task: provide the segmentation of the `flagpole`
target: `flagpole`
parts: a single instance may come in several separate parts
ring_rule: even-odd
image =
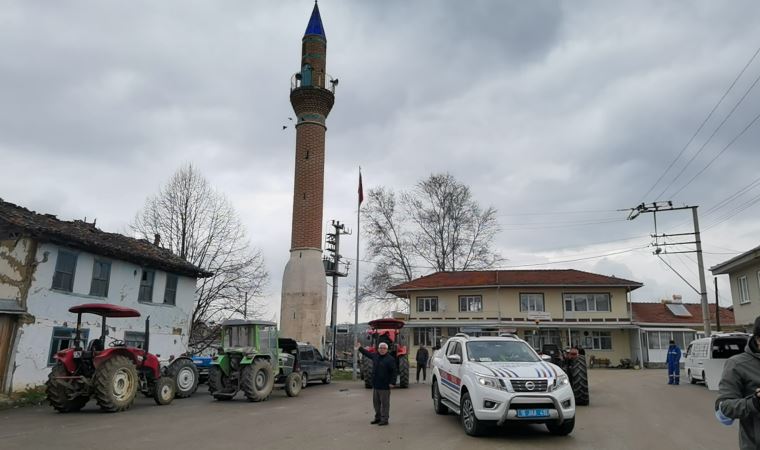
[[[363,197],[363,190],[361,176],[361,168],[359,168],[359,189],[357,205],[357,217],[356,240],[356,255],[355,278],[355,311],[353,334],[353,341],[358,342],[358,324],[359,302],[359,269],[360,263],[359,259],[360,255],[360,210]],[[352,379],[357,381],[358,365],[358,355],[356,349],[353,352],[353,372]]]

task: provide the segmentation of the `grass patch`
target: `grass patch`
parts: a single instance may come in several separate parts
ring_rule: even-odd
[[[0,402],[0,409],[7,408],[12,408],[26,406],[39,406],[46,402],[45,385],[41,385],[37,386],[28,387],[23,391],[11,393],[7,400],[8,401]]]
[[[332,373],[332,379],[338,381],[352,381],[352,371],[336,370]]]

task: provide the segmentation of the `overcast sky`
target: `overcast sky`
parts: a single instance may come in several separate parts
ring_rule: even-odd
[[[498,1],[321,1],[320,7],[328,41],[328,72],[340,79],[334,108],[328,119],[324,218],[345,221],[355,229],[357,170],[362,165],[365,189],[382,185],[404,190],[432,172],[448,171],[470,186],[478,202],[498,208],[502,230],[497,243],[509,266],[560,262],[535,268],[573,268],[633,279],[647,285],[632,294],[636,301],[654,301],[677,293],[694,302],[698,296],[646,248],[652,228],[651,214],[628,222],[620,209],[659,199],[700,206],[707,268],[759,244],[757,204],[721,222],[760,195],[758,185],[709,215],[707,210],[760,177],[760,122],[726,147],[760,112],[760,87],[753,88],[729,117],[734,106],[760,75],[760,56],[752,62],[680,158],[647,195],[760,46],[760,3],[753,1],[612,2]],[[279,288],[289,249],[295,137],[292,127],[282,130],[292,112],[288,99],[290,76],[299,69],[301,39],[313,5],[312,1],[4,1],[0,3],[0,198],[63,218],[96,218],[100,229],[124,232],[140,207],[183,163],[192,162],[237,208],[255,246],[262,247],[271,276],[268,317],[279,312]],[[694,254],[665,257],[690,283],[699,286]],[[688,232],[689,212],[660,214],[660,232]],[[353,235],[342,246],[344,255],[354,257]],[[726,280],[720,281],[724,306],[731,302]],[[680,189],[725,148],[724,152],[699,176]],[[344,301],[339,314],[343,321],[352,318]],[[354,276],[342,280],[346,300]],[[707,277],[712,301],[712,276]]]

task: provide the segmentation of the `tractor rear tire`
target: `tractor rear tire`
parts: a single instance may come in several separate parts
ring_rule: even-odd
[[[297,372],[292,372],[286,377],[285,384],[285,390],[288,397],[295,397],[299,395],[302,389],[302,384],[301,375]]]
[[[89,396],[78,396],[71,398],[72,389],[71,384],[67,381],[55,379],[55,377],[66,376],[69,374],[64,365],[59,362],[53,367],[46,383],[46,393],[48,401],[55,410],[61,413],[75,412],[81,410],[89,400]]]
[[[272,365],[266,359],[257,359],[251,364],[247,366],[242,370],[241,377],[241,387],[247,399],[252,402],[259,402],[267,400],[273,390],[274,380]]]
[[[409,375],[410,369],[408,357],[409,356],[405,355],[399,358],[399,374],[400,382],[399,386],[402,388],[408,388],[409,384]]]
[[[137,371],[135,366],[131,360],[125,356],[117,355],[101,363],[95,373],[93,381],[94,389],[94,396],[100,408],[105,411],[110,412],[119,412],[124,411],[130,408],[134,402],[135,397],[138,390],[139,382]]]
[[[584,355],[578,355],[578,356],[568,361],[568,369],[571,381],[571,385],[575,398],[576,405],[585,406],[589,405],[589,387],[586,360]]]
[[[215,399],[221,401],[225,401],[232,400],[233,397],[229,395],[216,395],[216,393],[231,393],[232,391],[229,386],[229,382],[219,366],[217,365],[213,365],[209,368],[208,381],[208,389]]]
[[[174,400],[176,393],[176,387],[177,385],[174,379],[164,376],[155,381],[155,385],[153,391],[153,398],[157,405],[168,405]]]
[[[373,363],[372,359],[368,358],[363,358],[362,361],[361,367],[364,381],[364,385],[366,389],[371,389],[372,387]]]
[[[554,435],[561,436],[565,436],[569,434],[573,431],[575,422],[575,418],[564,420],[561,425],[559,425],[553,422],[547,422],[546,426],[549,432]]]
[[[191,360],[184,358],[176,359],[168,368],[167,375],[176,381],[175,391],[177,398],[186,398],[192,396],[196,391],[198,387],[200,376],[196,365]]]

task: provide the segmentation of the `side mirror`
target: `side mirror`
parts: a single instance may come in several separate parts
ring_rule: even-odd
[[[543,361],[547,361],[548,363],[552,359],[550,355],[545,354],[541,354],[540,356]]]
[[[448,361],[452,364],[460,364],[462,363],[461,356],[457,354],[450,354],[452,355],[447,355],[447,357]]]

